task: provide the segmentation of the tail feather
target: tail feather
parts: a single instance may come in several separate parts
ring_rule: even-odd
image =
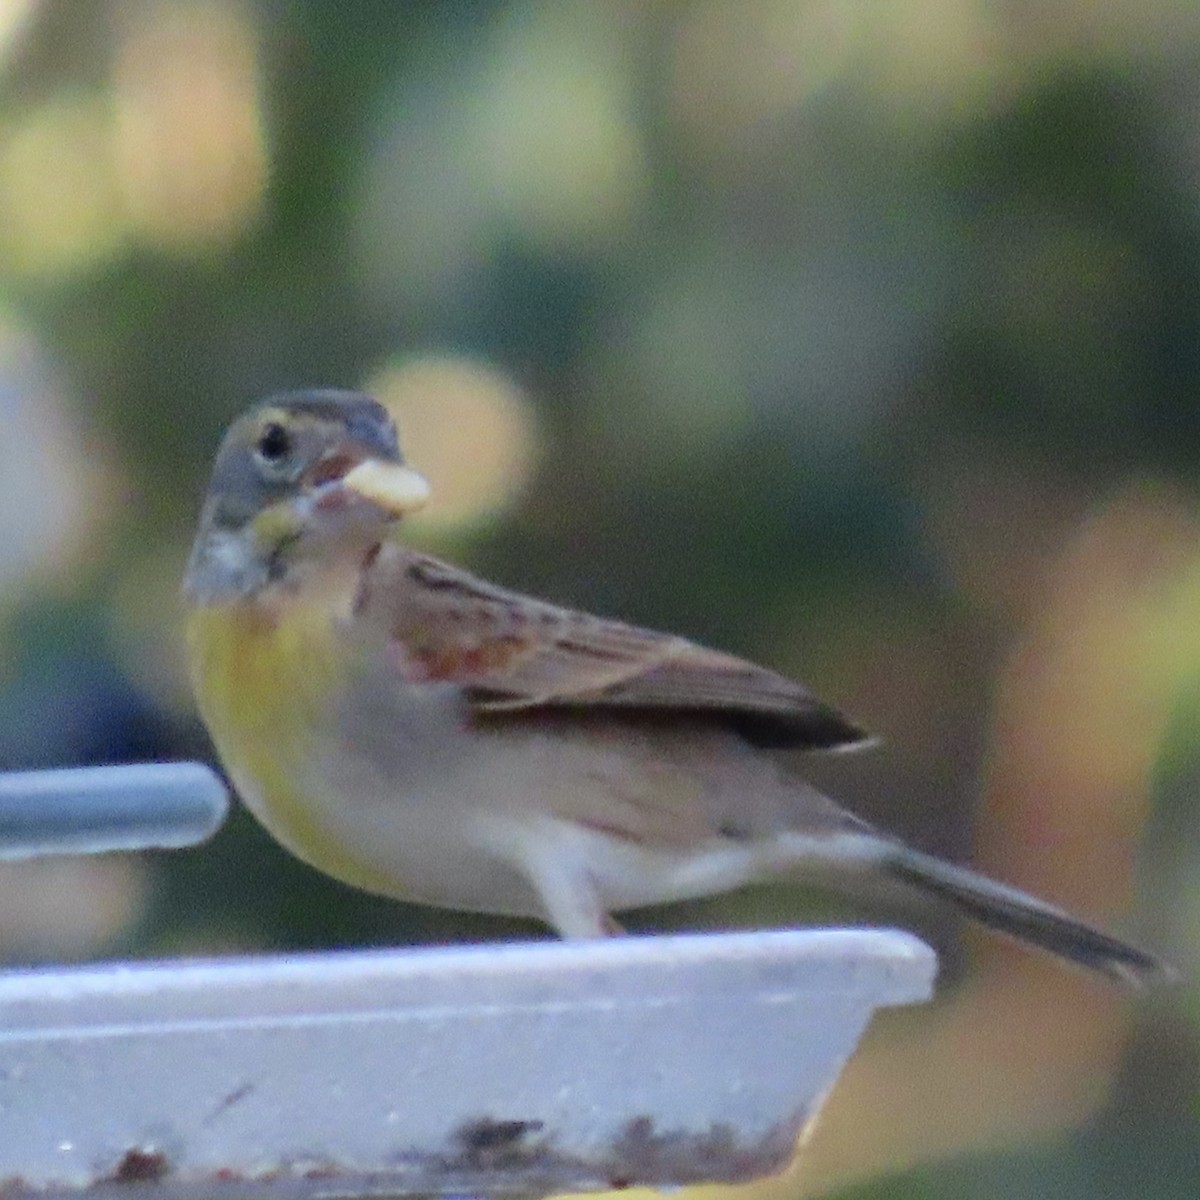
[[[1166,964],[1150,954],[1117,939],[1028,894],[970,870],[896,844],[883,858],[888,874],[924,892],[945,899],[985,927],[1036,947],[1138,990],[1175,978],[1175,972]]]

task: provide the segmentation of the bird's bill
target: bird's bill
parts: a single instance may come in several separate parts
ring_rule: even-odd
[[[375,459],[367,459],[350,469],[341,480],[341,488],[376,506],[393,517],[401,517],[423,508],[430,498],[431,489],[424,477],[408,467]]]

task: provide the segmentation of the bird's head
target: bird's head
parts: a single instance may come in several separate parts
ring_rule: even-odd
[[[295,573],[348,560],[381,540],[396,521],[423,506],[430,494],[427,482],[403,462],[394,424],[383,406],[364,394],[339,391],[313,391],[274,396],[256,405],[230,425],[218,451],[183,587],[188,598],[201,603],[251,598],[271,583],[286,583]]]

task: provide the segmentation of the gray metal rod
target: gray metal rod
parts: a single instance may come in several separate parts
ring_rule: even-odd
[[[226,786],[211,769],[199,763],[148,763],[142,764],[0,773],[0,861],[42,856],[185,847],[207,840],[222,825],[229,807]]]

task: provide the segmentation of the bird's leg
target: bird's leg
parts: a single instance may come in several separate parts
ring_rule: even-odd
[[[527,877],[537,893],[544,918],[564,939],[596,939],[623,932],[605,910],[587,868],[567,847],[552,842],[548,845],[529,848],[522,864]]]

